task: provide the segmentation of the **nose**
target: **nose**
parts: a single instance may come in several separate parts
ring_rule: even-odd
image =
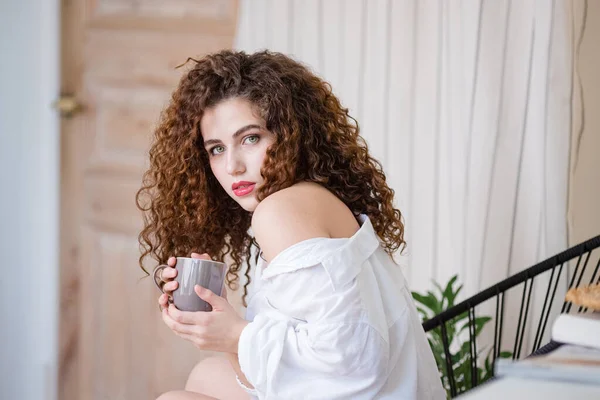
[[[233,176],[241,174],[245,172],[245,168],[244,163],[239,154],[235,151],[229,151],[227,157],[227,173]]]

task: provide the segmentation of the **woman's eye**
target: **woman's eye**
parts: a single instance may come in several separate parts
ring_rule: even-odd
[[[210,154],[212,155],[216,155],[222,153],[224,150],[223,146],[215,146],[210,150]]]
[[[253,144],[257,142],[258,142],[259,138],[257,135],[254,135],[246,137],[244,141],[248,143]]]

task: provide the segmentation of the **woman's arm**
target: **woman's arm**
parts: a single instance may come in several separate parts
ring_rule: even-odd
[[[387,381],[389,345],[376,329],[368,323],[351,321],[304,323],[297,323],[282,312],[272,310],[267,314],[258,313],[253,321],[245,328],[240,338],[239,349],[240,368],[261,397],[278,399],[299,398],[309,398],[319,400],[339,400],[346,399],[363,400],[375,398]]]

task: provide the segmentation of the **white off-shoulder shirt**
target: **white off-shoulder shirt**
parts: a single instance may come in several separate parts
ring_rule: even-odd
[[[254,275],[253,291],[250,295],[246,317],[251,323],[243,330],[239,342],[238,352],[241,369],[255,390],[247,390],[253,398],[262,400],[315,399],[329,400],[348,399],[445,399],[446,395],[430,348],[401,270],[384,251],[368,217],[360,215],[361,228],[350,238],[316,238],[305,240],[285,249],[266,266],[263,260],[259,262]]]

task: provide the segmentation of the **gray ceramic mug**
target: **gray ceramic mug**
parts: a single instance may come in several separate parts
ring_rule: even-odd
[[[179,310],[186,311],[212,311],[212,306],[199,297],[194,290],[194,285],[199,285],[210,290],[221,297],[226,269],[225,263],[210,260],[190,258],[186,257],[177,257],[176,267],[177,275],[175,279],[178,283],[178,287],[173,293],[173,303]],[[159,272],[170,266],[164,264],[156,267],[153,273],[155,283],[162,292],[163,283],[161,283]]]

